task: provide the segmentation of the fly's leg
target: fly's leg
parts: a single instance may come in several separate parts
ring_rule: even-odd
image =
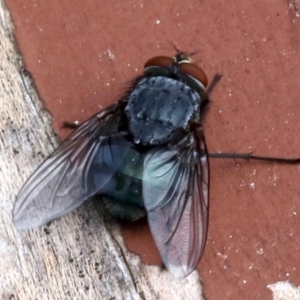
[[[278,157],[258,156],[254,155],[251,153],[211,153],[207,155],[210,158],[230,159],[243,159],[248,161],[251,160],[256,160],[268,162],[273,162],[283,164],[300,164],[300,158],[286,158]]]
[[[70,129],[77,129],[80,125],[81,124],[77,121],[73,122],[64,121],[61,127],[61,128]]]
[[[206,98],[209,102],[209,96],[216,86],[223,76],[219,74],[216,74],[213,79],[212,81],[204,93],[204,98]]]

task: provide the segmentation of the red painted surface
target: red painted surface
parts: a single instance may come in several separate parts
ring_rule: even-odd
[[[142,71],[143,63],[152,56],[174,54],[171,42],[184,51],[198,51],[194,58],[210,78],[217,72],[224,76],[212,95],[213,101],[204,123],[208,148],[210,152],[224,151],[246,152],[253,151],[259,155],[282,156],[300,156],[300,84],[300,21],[286,1],[194,1],[94,1],[67,0],[37,1],[6,0],[16,26],[15,34],[27,68],[34,78],[40,96],[53,116],[55,128],[63,139],[69,133],[60,127],[64,120],[83,121],[113,101],[123,90],[124,83]],[[300,285],[300,167],[251,162],[214,160],[210,162],[211,170],[210,217],[208,241],[204,255],[199,266],[207,300],[230,299],[271,299],[271,293],[265,285],[284,280],[289,280]],[[145,222],[141,222],[122,228],[129,249],[140,254],[147,263],[159,263],[160,259]]]

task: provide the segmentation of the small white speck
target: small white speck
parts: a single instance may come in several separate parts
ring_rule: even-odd
[[[244,285],[246,282],[247,284],[247,280],[243,280]]]
[[[293,212],[293,215],[297,215],[297,212]]]
[[[227,255],[221,253],[217,253],[217,255],[224,259],[228,258],[227,257]]]
[[[107,56],[108,54],[109,59],[114,60],[115,57],[113,53],[108,49],[107,52]]]
[[[261,248],[256,251],[258,255],[259,254],[263,254],[264,252],[263,248]]]
[[[229,238],[232,238],[234,236],[230,235],[229,234]]]
[[[250,61],[250,58],[246,58],[246,61]]]
[[[240,187],[244,187],[246,185],[244,181],[240,184]]]
[[[158,19],[156,19],[155,22],[155,24],[158,24],[156,25],[160,24],[161,21]]]
[[[249,184],[251,185],[249,185],[251,189],[254,189],[255,187],[255,183],[253,182],[251,183]]]
[[[286,273],[286,276],[290,276],[290,274],[288,273]]]

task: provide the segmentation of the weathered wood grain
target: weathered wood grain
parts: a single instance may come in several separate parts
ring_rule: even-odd
[[[12,34],[13,26],[3,0],[0,1],[0,132],[0,299],[162,299],[201,299],[201,288],[197,271],[184,280],[175,280],[166,271],[162,271],[157,267],[144,265],[136,255],[127,252],[119,232],[118,224],[110,218],[99,203],[91,202],[47,226],[21,233],[17,232],[11,221],[11,213],[16,194],[28,177],[45,157],[57,146],[58,140],[51,126],[51,117],[43,108],[42,103],[37,94],[29,74],[26,72]]]

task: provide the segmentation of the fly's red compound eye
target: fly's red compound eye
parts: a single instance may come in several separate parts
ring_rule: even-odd
[[[200,81],[206,88],[208,84],[208,80],[206,75],[203,70],[198,67],[194,64],[190,63],[180,63],[180,70],[184,73],[194,78],[199,81]]]
[[[145,63],[144,68],[151,67],[167,67],[173,64],[174,63],[174,59],[170,57],[162,56],[158,56],[150,59]]]

